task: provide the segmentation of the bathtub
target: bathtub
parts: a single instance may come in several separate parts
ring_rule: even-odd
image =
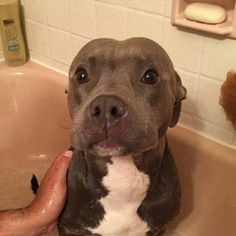
[[[68,114],[66,98],[64,91],[67,81],[65,76],[29,61],[25,66],[12,68],[8,67],[4,63],[0,63],[0,187],[0,209],[19,208],[27,205],[34,197],[30,188],[30,180],[33,172],[40,180],[56,155],[70,147],[70,132],[71,122]],[[182,209],[181,213],[172,224],[166,235],[185,236],[232,236],[236,234],[236,151],[209,140],[181,127],[176,127],[168,131],[169,140],[179,171],[182,187]],[[56,230],[48,235],[57,236]]]

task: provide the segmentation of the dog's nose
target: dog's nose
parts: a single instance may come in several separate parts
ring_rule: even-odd
[[[90,106],[90,113],[92,117],[94,123],[107,129],[119,122],[125,115],[127,112],[127,105],[124,104],[118,97],[111,95],[101,95],[99,96],[93,100]]]

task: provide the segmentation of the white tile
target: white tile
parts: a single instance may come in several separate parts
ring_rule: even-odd
[[[230,131],[232,131],[232,126],[230,122],[226,120],[226,116],[223,109],[219,104],[220,91],[221,83],[202,77],[198,77],[198,90],[197,99],[195,104],[197,108],[193,111],[197,116],[218,126],[226,129]]]
[[[3,51],[0,50],[0,60],[2,61],[4,57],[3,55]]]
[[[131,0],[95,0],[98,2],[103,2],[112,4],[117,5],[123,6],[127,6],[127,2]]]
[[[231,145],[233,140],[233,134],[232,132],[225,129],[225,128],[218,125],[215,125],[211,123],[193,116],[193,126],[196,131],[201,132],[212,138],[226,143]]]
[[[236,69],[236,41],[231,39],[225,39],[223,40],[215,39],[208,37],[209,38],[205,38],[204,51],[202,60],[201,73],[208,76],[213,77],[220,80],[225,80],[226,76],[226,73],[231,69]]]
[[[0,59],[4,58],[3,57],[3,55],[2,42],[0,38]]]
[[[165,3],[165,10],[164,15],[168,17],[171,17],[172,7],[172,0],[166,0]]]
[[[96,30],[95,9],[95,2],[90,0],[69,0],[70,11],[71,17],[71,29],[74,34],[80,35],[89,38],[95,38],[96,36]]]
[[[200,35],[190,33],[183,31],[182,31],[171,25],[170,19],[169,18],[165,18],[164,25],[164,29],[163,44],[170,56],[175,65],[180,68],[185,69],[188,71],[195,72],[199,72],[200,66],[200,62],[203,45],[203,37],[199,36]]]
[[[26,21],[26,26],[27,38],[29,49],[30,49],[38,53],[49,57],[50,55],[49,41],[47,27],[43,24],[39,24],[32,21]]]
[[[128,14],[127,25],[127,31],[128,37],[138,37],[136,36],[142,37],[146,37],[152,39],[161,44],[162,40],[162,36],[163,18],[162,16],[154,15],[138,11],[133,10],[129,10]]]
[[[48,57],[42,56],[43,55],[37,53],[33,51],[31,51],[31,60],[46,67],[56,71],[67,76],[68,74],[69,68],[70,67],[66,65],[54,60],[54,59]]]
[[[223,142],[227,144],[232,145],[233,139],[233,134],[232,132],[227,130],[223,127],[218,126],[204,120],[188,114],[183,112],[182,112],[180,117],[179,124],[181,126],[183,126],[200,134],[213,140]]]
[[[72,35],[72,58],[74,58],[83,46],[90,41],[90,40],[74,35]]]
[[[68,76],[69,69],[70,65],[66,65],[55,60],[52,60],[51,63],[51,67],[55,70],[67,76]]]
[[[25,17],[31,20],[42,23],[46,23],[47,22],[46,17],[45,1],[43,0],[24,0],[24,7]]]
[[[46,1],[47,19],[48,25],[57,27],[57,28],[69,31],[70,29],[70,23],[69,8],[69,4],[68,0],[61,0],[57,1],[53,0],[48,0]]]
[[[52,59],[49,57],[44,56],[36,52],[31,50],[30,53],[30,60],[34,61],[35,62],[43,65],[47,65],[50,66],[51,64]]]
[[[62,31],[57,30],[53,28],[49,28],[50,47],[51,49],[51,57],[56,60],[69,66],[72,60],[71,49],[71,36],[69,33]]]
[[[193,128],[193,119],[191,114],[186,113],[183,111],[182,111],[179,118],[178,124],[191,128]]]
[[[233,144],[236,148],[236,135],[235,133],[233,141]]]
[[[154,13],[163,15],[164,13],[165,5],[165,1],[167,0],[145,0],[147,1],[139,0],[128,0],[128,6],[131,8],[136,9],[142,11]]]
[[[189,113],[193,113],[196,108],[195,106],[196,102],[197,88],[197,75],[192,73],[187,72],[183,70],[177,69],[177,71],[181,79],[184,86],[187,90],[187,99],[183,100],[182,105],[182,110]]]
[[[117,39],[119,40],[126,39],[126,29],[127,11],[126,9],[118,6],[107,4],[97,2],[96,5],[96,21],[97,33],[97,37],[107,37]],[[113,22],[114,24],[115,22],[115,28],[114,26]]]

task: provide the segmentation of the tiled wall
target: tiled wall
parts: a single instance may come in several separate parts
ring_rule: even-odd
[[[171,0],[23,0],[25,11],[27,36],[32,59],[48,65],[66,73],[73,58],[80,48],[91,39],[99,37],[112,37],[118,39],[124,39],[135,36],[142,36],[151,38],[158,42],[166,49],[173,61],[177,70],[181,76],[184,84],[188,90],[188,99],[184,101],[181,119],[181,124],[202,134],[232,146],[236,147],[236,133],[233,129],[230,123],[226,121],[225,115],[222,109],[218,104],[219,93],[220,87],[228,70],[232,68],[236,69],[236,40],[226,39],[218,39],[202,33],[196,33],[180,30],[170,24]]]
[[[3,58],[2,45],[1,39],[0,41],[0,62]]]

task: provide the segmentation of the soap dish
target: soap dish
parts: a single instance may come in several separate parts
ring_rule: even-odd
[[[173,25],[185,27],[216,34],[221,35],[227,37],[236,38],[236,1],[234,0],[224,0],[226,1],[218,0],[198,0],[200,1],[192,0],[173,0],[172,3],[172,23]],[[195,2],[199,2],[213,4],[221,6],[226,10],[227,14],[227,20],[222,23],[213,25],[209,24],[202,23],[189,20],[184,17],[184,11],[188,4],[194,3]]]

